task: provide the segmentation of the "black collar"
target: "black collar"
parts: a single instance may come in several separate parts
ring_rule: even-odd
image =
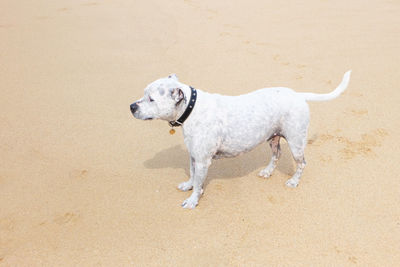
[[[192,87],[190,86],[191,91],[191,95],[188,106],[182,115],[178,120],[174,121],[170,121],[169,124],[172,127],[178,127],[182,125],[187,118],[188,118],[194,107],[196,102],[197,96],[196,90]]]

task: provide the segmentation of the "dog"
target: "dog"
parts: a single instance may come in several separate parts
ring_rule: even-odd
[[[285,184],[289,187],[297,187],[306,164],[303,153],[307,143],[307,133],[309,122],[309,109],[307,101],[324,101],[331,100],[337,97],[348,87],[351,71],[344,74],[341,84],[333,91],[326,94],[304,93],[297,93],[291,89],[282,87],[265,88],[247,94],[236,96],[229,96],[208,93],[191,87],[179,81],[175,74],[157,80],[151,83],[145,88],[143,97],[130,105],[131,112],[135,118],[143,120],[159,119],[168,121],[171,127],[181,126],[183,130],[184,142],[190,154],[190,179],[178,185],[179,189],[183,191],[193,190],[192,195],[182,203],[182,207],[192,209],[196,207],[203,192],[203,185],[212,160],[227,157],[234,157],[253,149],[261,143],[268,141],[272,150],[272,157],[268,165],[258,175],[266,178],[270,177],[276,166],[281,153],[280,146],[280,137],[285,138],[291,151],[297,166],[295,173]]]

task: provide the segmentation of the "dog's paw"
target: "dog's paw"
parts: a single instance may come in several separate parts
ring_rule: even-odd
[[[180,189],[182,191],[188,191],[192,189],[193,187],[193,186],[191,181],[185,181],[187,182],[183,182],[178,185],[178,189]]]
[[[197,197],[192,195],[188,198],[182,203],[182,207],[185,208],[190,209],[194,209],[198,204],[199,197]]]
[[[298,186],[299,181],[295,179],[292,178],[286,181],[286,186],[291,187],[289,188],[294,188]]]
[[[261,177],[268,178],[271,176],[274,169],[270,167],[268,167],[260,171],[258,175]]]

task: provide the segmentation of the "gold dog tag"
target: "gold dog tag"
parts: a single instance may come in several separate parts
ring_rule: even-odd
[[[173,129],[172,129],[168,132],[172,135],[175,134],[175,130]]]

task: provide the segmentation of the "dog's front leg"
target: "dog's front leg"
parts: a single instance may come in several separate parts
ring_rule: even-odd
[[[200,160],[194,159],[194,166],[193,187],[193,191],[190,197],[183,202],[182,205],[183,208],[188,208],[192,209],[196,207],[201,196],[203,192],[203,184],[205,179],[207,175],[208,169],[211,163],[211,158],[207,159]]]
[[[183,182],[178,185],[178,189],[182,190],[183,191],[187,191],[192,189],[193,187],[193,183],[195,170],[195,166],[194,165],[195,161],[193,157],[190,157],[190,177],[188,181]]]

